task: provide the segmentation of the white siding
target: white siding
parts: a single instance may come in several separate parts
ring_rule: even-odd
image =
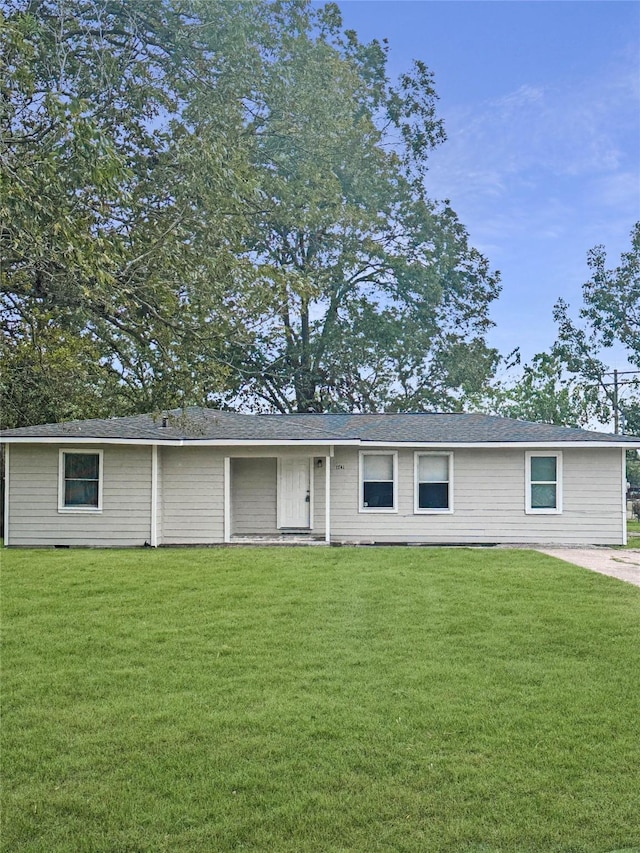
[[[398,450],[398,513],[359,513],[358,474],[358,448],[337,448],[331,463],[331,536],[333,541],[362,542],[619,544],[623,541],[624,522],[621,492],[623,455],[618,448],[563,449],[563,513],[556,515],[526,515],[525,510],[525,451],[521,449],[449,449],[453,450],[454,512],[450,514],[415,514],[414,509],[414,448]],[[150,540],[151,514],[151,447],[103,445],[103,512],[58,513],[58,445],[21,445],[11,446],[9,480],[9,526],[11,546],[85,545],[90,546],[139,546]],[[162,448],[158,449],[158,544],[216,544],[224,541],[224,457],[232,456],[233,533],[276,533],[276,456],[301,453],[299,448]],[[325,493],[325,448],[305,448],[313,460],[313,534],[324,533]],[[322,457],[322,469],[314,463]]]
[[[232,535],[278,535],[276,512],[277,458],[231,458],[231,527]]]
[[[110,546],[139,546],[150,540],[151,452],[151,447],[106,446],[102,448],[82,447],[88,451],[103,449],[103,507],[101,512],[58,512],[58,485],[59,447],[52,445],[12,445],[10,455],[10,490],[9,513],[10,545],[15,546],[41,546],[64,545],[105,547]]]
[[[358,474],[358,450],[349,448],[337,449],[331,470],[332,488],[332,540],[358,542],[492,543],[496,542],[517,543],[617,544],[622,542],[621,461],[619,449],[563,449],[564,504],[562,513],[557,515],[525,515],[525,451],[521,449],[454,449],[454,512],[450,514],[414,514],[414,449],[400,449],[398,456],[398,513],[359,513]]]
[[[161,447],[159,464],[162,471],[162,488],[161,510],[162,537],[159,544],[214,544],[224,542],[224,452],[217,448],[199,447]]]

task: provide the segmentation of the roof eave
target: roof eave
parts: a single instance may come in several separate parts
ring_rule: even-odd
[[[448,440],[423,442],[414,440],[398,441],[382,441],[351,438],[279,439],[141,438],[78,436],[0,436],[0,443],[13,444],[63,444],[152,446],[185,447],[285,447],[352,446],[378,448],[410,447],[420,449],[436,449],[445,447],[463,449],[479,448],[498,449],[520,448],[525,449],[548,448],[609,448],[640,449],[640,439],[630,438],[624,441],[618,440],[571,440],[539,441],[532,440],[486,441],[458,441]]]

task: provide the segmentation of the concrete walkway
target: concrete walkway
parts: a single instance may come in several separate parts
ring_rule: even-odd
[[[535,549],[543,553],[582,567],[622,580],[640,587],[640,547],[622,550],[600,547],[596,548],[548,547]]]

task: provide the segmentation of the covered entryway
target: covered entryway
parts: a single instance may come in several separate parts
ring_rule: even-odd
[[[329,490],[329,456],[284,452],[268,456],[254,453],[225,458],[224,518],[225,542],[236,542],[256,539],[273,541],[294,540],[301,542],[319,540],[329,541],[329,508],[326,496]]]
[[[330,543],[330,468],[331,454],[315,448],[305,455],[300,449],[278,449],[272,454],[242,448],[236,455],[224,457],[224,541],[228,543],[251,539],[279,541],[296,539],[301,542],[318,540]]]

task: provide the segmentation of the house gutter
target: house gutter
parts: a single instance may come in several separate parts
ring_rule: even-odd
[[[69,436],[4,436],[0,435],[0,443],[11,444],[106,444],[143,446],[192,447],[298,447],[331,447],[338,442],[334,439],[213,439],[194,439],[118,438],[83,435]],[[339,442],[340,446],[357,446],[361,443],[359,439],[346,439]]]
[[[93,436],[48,436],[44,437],[32,436],[0,436],[0,443],[8,444],[53,444],[116,445],[186,447],[289,447],[353,447],[376,448],[461,449],[483,448],[487,449],[606,448],[640,449],[640,438],[626,441],[569,441],[565,440],[553,441],[485,441],[467,442],[445,441],[433,442],[405,441],[370,441],[359,439],[324,439],[306,440],[284,439],[234,440],[224,439],[151,439],[108,438]]]

